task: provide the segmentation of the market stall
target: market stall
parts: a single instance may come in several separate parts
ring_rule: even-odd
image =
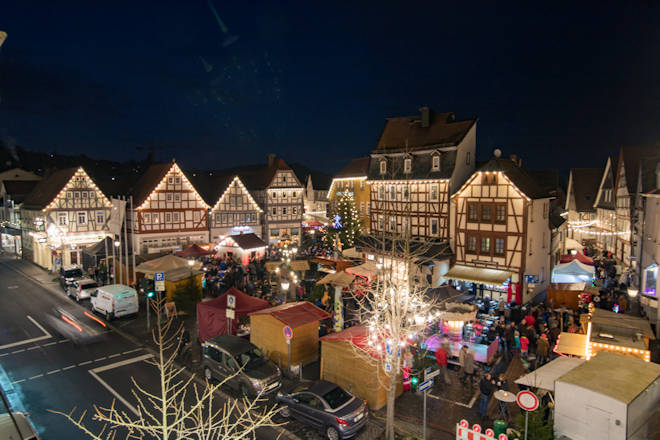
[[[251,330],[250,341],[261,349],[275,362],[285,368],[289,368],[289,348],[290,350],[290,365],[305,365],[318,359],[318,342],[319,322],[330,317],[328,313],[308,302],[292,302],[250,313],[250,324]],[[285,330],[288,326],[291,331],[291,336],[288,344]]]
[[[549,284],[546,293],[546,303],[548,304],[552,303],[554,307],[563,306],[570,308],[575,312],[578,308],[580,296],[585,290],[587,284],[583,282],[571,283],[553,283],[555,282]]]
[[[376,410],[381,408],[386,404],[387,396],[387,390],[384,385],[388,379],[385,372],[376,365],[376,358],[372,361],[364,356],[356,354],[356,350],[367,349],[368,329],[363,326],[354,326],[340,332],[330,334],[321,338],[321,360],[320,375],[321,379],[331,381],[349,390],[354,394],[367,401],[370,409]],[[403,391],[402,381],[398,381],[396,388],[396,396],[400,395]]]
[[[360,265],[346,268],[345,272],[350,274],[356,276],[369,280],[374,279],[377,275],[379,270],[377,264],[372,261],[368,261]]]
[[[493,359],[498,349],[498,340],[489,341],[487,335],[489,328],[497,324],[497,318],[489,315],[478,315],[478,308],[474,305],[459,303],[446,303],[444,310],[439,311],[438,332],[428,337],[422,344],[422,348],[434,352],[442,345],[449,348],[449,356],[458,357],[462,346],[468,346],[470,351],[474,354],[475,361],[487,363]]]
[[[593,266],[594,262],[592,258],[585,255],[579,251],[575,251],[560,257],[560,263],[568,263],[572,261],[577,260],[582,263],[588,265]]]
[[[650,340],[655,339],[654,334],[647,319],[621,314],[601,309],[594,309],[591,314],[589,335],[590,351],[591,356],[604,351],[613,352],[639,358],[647,362],[650,362]]]
[[[165,279],[165,289],[167,301],[172,301],[176,289],[190,283],[191,279],[201,290],[201,280],[203,272],[201,269],[203,263],[196,261],[182,258],[172,254],[168,254],[158,258],[144,262],[138,265],[135,270],[139,277],[140,272],[147,279],[153,280],[155,273],[160,272],[164,273]],[[189,261],[193,262],[192,266]]]
[[[228,330],[227,312],[229,295],[232,295],[235,301],[234,312],[234,317],[232,320],[232,334],[236,335],[240,318],[247,317],[250,313],[270,307],[270,302],[254,297],[250,296],[232,287],[224,294],[212,300],[201,302],[197,304],[197,314],[198,336],[201,342],[219,335],[227,334]]]
[[[487,297],[498,300],[508,298],[507,302],[511,302],[511,292],[510,287],[513,274],[508,271],[498,269],[477,267],[465,265],[455,264],[447,273],[443,275],[444,278],[452,280],[457,285],[463,284],[468,288],[473,289],[475,295],[482,298]],[[517,301],[520,301],[517,294],[516,296]]]
[[[531,372],[515,380],[515,384],[524,385],[531,388],[536,388],[546,390],[551,392],[555,392],[555,383],[557,379],[578,366],[583,364],[585,360],[580,358],[576,358],[560,356]]]
[[[572,261],[556,265],[552,270],[551,281],[553,283],[577,283],[582,282],[591,283],[594,278],[594,267],[574,259]]]
[[[263,259],[268,245],[254,233],[243,234],[231,235],[223,238],[216,247],[217,254],[225,258],[232,258],[240,262],[244,265],[248,265],[251,259]]]

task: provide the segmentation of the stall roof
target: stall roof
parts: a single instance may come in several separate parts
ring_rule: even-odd
[[[355,276],[342,271],[343,272],[332,273],[328,274],[319,280],[316,284],[329,284],[338,286],[343,287],[348,287],[352,283],[355,278]]]
[[[194,244],[181,251],[176,252],[176,255],[183,257],[198,257],[208,255],[214,252],[207,250],[196,244]]]
[[[248,250],[267,247],[266,243],[254,233],[248,233],[244,234],[231,235],[229,238],[236,243],[237,246],[244,250]]]
[[[575,368],[560,377],[557,382],[572,384],[610,397],[627,404],[631,402],[651,384],[660,377],[660,365],[644,361],[638,358],[606,352],[600,352],[590,360]]]
[[[358,258],[356,259],[362,258],[362,254],[361,253],[357,251],[355,247],[345,249],[342,253],[343,256],[347,258]]]
[[[189,270],[199,270],[201,267],[201,263],[196,261],[191,267],[188,263],[189,259],[182,258],[172,254],[168,254],[158,258],[142,263],[136,267],[136,271],[152,277],[155,272],[166,272],[166,280],[171,281],[167,275],[171,271],[183,268],[187,268]]]
[[[346,272],[352,275],[364,277],[369,278],[375,277],[378,273],[378,269],[377,264],[371,261],[368,261],[363,264],[356,266],[350,267],[345,269]]]
[[[323,341],[331,342],[332,341],[345,341],[349,342],[354,346],[367,353],[374,358],[378,358],[378,354],[368,345],[369,333],[367,327],[361,325],[357,325],[348,328],[340,332],[332,333],[320,338]]]
[[[289,263],[289,264],[293,270],[298,271],[304,272],[305,271],[310,270],[310,268],[309,264],[307,260],[294,260]]]
[[[329,314],[307,301],[282,304],[278,306],[253,312],[249,314],[251,316],[268,314],[276,318],[284,324],[294,328],[313,322],[329,318]]]
[[[649,321],[644,318],[637,317],[629,315],[617,313],[610,311],[597,308],[593,311],[591,318],[592,324],[597,325],[602,329],[609,327],[616,327],[641,332],[643,336],[647,337],[651,339],[655,339],[655,336],[650,325]]]
[[[548,289],[549,290],[574,291],[584,291],[586,287],[586,282],[578,282],[576,283],[550,283]]]
[[[443,276],[446,278],[471,282],[478,283],[503,284],[506,280],[510,278],[512,274],[507,271],[495,269],[475,267],[456,264]]]
[[[585,334],[562,332],[559,336],[557,344],[555,348],[556,351],[562,354],[568,355],[585,356],[587,340],[587,335]]]
[[[560,356],[532,372],[521,377],[514,382],[517,384],[542,389],[554,392],[555,388],[555,381],[562,376],[573,369],[586,362],[584,359]]]

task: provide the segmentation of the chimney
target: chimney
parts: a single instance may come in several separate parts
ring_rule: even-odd
[[[430,125],[430,109],[428,106],[424,106],[419,109],[419,110],[421,114],[421,126],[427,129]]]
[[[275,160],[276,154],[275,154],[272,153],[267,155],[267,161],[268,167],[272,167],[273,164]]]
[[[516,154],[512,154],[511,156],[510,154],[510,159],[516,166],[521,167],[522,165],[522,159],[517,156]]]

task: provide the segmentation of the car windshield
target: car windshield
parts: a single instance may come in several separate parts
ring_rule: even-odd
[[[79,268],[75,268],[77,269],[66,270],[64,273],[65,277],[67,278],[71,278],[82,277],[83,275],[82,270]]]
[[[83,290],[84,289],[98,288],[98,284],[93,282],[91,283],[85,283],[81,285]]]
[[[258,348],[254,347],[247,351],[236,356],[235,355],[235,359],[238,363],[240,368],[244,366],[244,370],[249,370],[258,366],[265,362],[265,358],[262,352]]]
[[[323,396],[323,398],[333,410],[343,405],[350,400],[352,396],[340,387],[335,387],[330,391]]]

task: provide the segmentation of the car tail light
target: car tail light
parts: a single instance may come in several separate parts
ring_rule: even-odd
[[[339,418],[336,418],[337,423],[341,426],[347,426],[349,425],[348,422],[343,419]]]

